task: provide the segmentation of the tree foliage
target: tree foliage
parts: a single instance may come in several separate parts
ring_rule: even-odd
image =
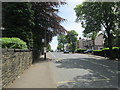
[[[76,31],[74,30],[70,30],[72,31],[68,31],[66,36],[67,42],[68,43],[70,44],[70,49],[73,53],[75,51],[77,42],[77,37],[78,35]]]
[[[67,31],[67,35],[59,35],[57,39],[58,41],[58,45],[57,49],[63,51],[64,51],[65,46],[64,48],[65,44],[66,46],[70,48],[68,49],[72,52],[74,52],[77,46],[77,42],[78,44],[77,39],[78,33],[74,30],[70,30],[72,31]]]
[[[40,48],[44,46],[44,43],[42,43],[42,39],[44,39],[46,35],[46,46],[52,39],[52,37],[58,34],[62,34],[65,33],[65,29],[60,25],[60,22],[64,21],[65,19],[62,18],[57,15],[58,10],[57,7],[61,5],[57,2],[14,2],[8,3],[10,2],[4,2],[2,7],[3,13],[3,24],[2,26],[6,29],[3,32],[3,37],[18,37],[26,42],[27,42],[28,47],[31,48],[42,49]],[[64,4],[63,2],[62,4]]]
[[[66,20],[57,15],[58,10],[57,6],[58,8],[61,4],[65,4],[64,3],[60,3],[56,1],[56,2],[4,2],[2,7],[3,17],[2,16],[3,20],[2,20],[3,22],[2,27],[6,28],[5,29],[3,32],[3,37],[17,37],[21,39],[27,43],[28,47],[34,49],[33,53],[33,57],[34,55],[37,59],[39,56],[39,50],[42,51],[43,51],[43,47],[47,47],[47,46],[54,36],[58,34],[62,34],[66,32],[66,31],[60,24],[63,20]],[[42,39],[45,39],[45,42],[42,42]]]
[[[102,26],[105,29],[106,37],[108,44],[107,46],[111,49],[109,50],[112,50],[113,42],[112,38],[113,34],[113,31],[114,33],[117,29],[118,30],[118,28],[116,29],[114,28],[118,27],[119,27],[119,22],[120,24],[119,20],[120,20],[119,14],[119,10],[120,2],[84,2],[83,4],[79,5],[76,6],[75,10],[77,18],[76,20],[77,22],[81,22],[82,26],[86,29],[82,32],[86,33],[90,33],[92,31],[98,31],[102,30]]]
[[[79,22],[79,20],[84,28],[85,28],[84,33],[90,33],[92,31],[100,31],[103,26],[105,29],[106,35],[108,36],[106,36],[108,39],[108,44],[109,42],[108,46],[111,47],[112,47],[112,31],[115,31],[115,28],[119,26],[117,26],[118,20],[119,18],[117,12],[118,14],[118,8],[119,2],[91,2],[87,3],[89,2],[84,2],[83,4],[79,5],[76,6],[75,10],[77,18],[76,21]]]
[[[51,51],[52,49],[51,50],[51,45],[49,43],[47,46],[47,51]]]
[[[58,43],[58,49],[60,50],[64,50],[64,46],[67,42],[66,37],[66,35],[60,35],[57,37]]]
[[[59,6],[59,3],[55,2],[33,2],[32,4],[32,8],[34,12],[34,15],[35,19],[34,17],[35,26],[33,31],[34,39],[34,47],[38,48],[40,49],[41,47],[39,46],[43,46],[46,44],[42,43],[42,39],[46,39],[47,42],[45,43],[48,44],[52,39],[52,37],[58,34],[62,34],[65,33],[65,29],[60,25],[60,21],[61,22],[65,20],[57,15],[58,9],[53,8]]]
[[[23,40],[27,43],[28,47],[32,47],[32,41],[33,43],[32,36],[33,38],[32,29],[33,25],[34,27],[33,16],[33,10],[31,10],[31,5],[30,3],[20,2],[3,2],[2,5],[2,25],[5,29],[2,34],[3,37],[17,37]]]

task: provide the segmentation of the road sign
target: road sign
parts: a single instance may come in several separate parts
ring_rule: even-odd
[[[46,47],[44,47],[44,53],[46,53]]]
[[[42,43],[46,42],[44,41],[46,40],[42,39]]]

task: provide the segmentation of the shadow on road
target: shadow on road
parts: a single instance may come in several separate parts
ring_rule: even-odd
[[[83,75],[79,75],[74,77],[74,82],[67,82],[67,83],[63,85],[59,85],[58,88],[69,88],[67,87],[73,88],[117,88],[118,86],[118,62],[110,61],[101,59],[97,60],[92,58],[77,58],[73,59],[64,59],[60,61],[55,62],[57,68],[71,69],[75,70],[74,69],[86,70],[89,72]],[[105,89],[101,89],[103,90]],[[111,89],[113,90],[115,89]]]

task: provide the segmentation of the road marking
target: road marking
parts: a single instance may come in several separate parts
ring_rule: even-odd
[[[107,80],[111,80],[111,79],[103,75],[99,75],[105,78]]]
[[[56,56],[52,53],[50,51],[51,55],[55,58],[52,58],[56,61],[59,61],[63,59],[61,58],[56,58]]]
[[[77,82],[75,81],[61,81],[56,83],[60,84],[72,82]]]
[[[90,81],[109,81],[111,79],[106,78],[108,79],[94,79]]]
[[[54,60],[56,61],[61,61],[63,59],[59,58],[57,59]]]
[[[93,72],[93,70],[87,69],[89,72]]]
[[[56,56],[52,53],[50,52],[53,57],[55,58]]]

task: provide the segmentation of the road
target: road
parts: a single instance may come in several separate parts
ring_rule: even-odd
[[[117,61],[107,60],[104,58],[92,55],[78,54],[65,54],[61,52],[50,52],[48,56],[52,59],[55,59],[52,62],[53,70],[55,73],[57,85],[58,88],[118,88],[118,63]]]

